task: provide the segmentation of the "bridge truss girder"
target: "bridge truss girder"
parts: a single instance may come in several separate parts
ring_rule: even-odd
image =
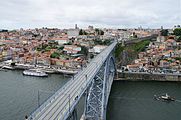
[[[113,56],[111,52],[109,56],[106,60],[98,72],[95,76],[88,90],[87,91],[86,102],[84,114],[85,118],[85,120],[106,120],[106,111],[108,100],[108,99],[110,93],[111,87],[114,77],[116,70],[115,65],[115,61]]]

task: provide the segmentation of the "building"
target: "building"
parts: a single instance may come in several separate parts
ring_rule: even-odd
[[[65,45],[63,51],[64,51],[68,54],[76,54],[81,51],[81,47],[79,47],[75,45]]]
[[[158,36],[157,38],[157,42],[164,42],[165,41],[165,37],[163,36]]]
[[[107,46],[99,45],[97,45],[93,47],[93,52],[95,53],[99,53],[104,50]]]
[[[69,43],[69,41],[68,37],[61,37],[57,38],[53,38],[48,40],[50,42],[58,42],[59,45],[65,44]]]
[[[94,31],[94,27],[92,26],[88,26],[88,30],[92,31],[93,29]]]
[[[69,38],[77,38],[79,34],[79,29],[70,29],[67,31],[68,37]]]

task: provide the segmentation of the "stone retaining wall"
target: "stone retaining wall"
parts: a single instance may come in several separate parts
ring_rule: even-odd
[[[116,80],[125,80],[140,81],[181,81],[181,74],[158,74],[142,73],[122,73],[118,72],[118,75]]]

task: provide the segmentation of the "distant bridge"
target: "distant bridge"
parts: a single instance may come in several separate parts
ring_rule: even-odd
[[[85,68],[76,75],[52,96],[35,111],[28,117],[28,120],[77,120],[77,115],[75,107],[79,101],[82,96],[84,95],[86,96],[84,108],[83,119],[86,120],[106,120],[106,110],[111,87],[114,77],[116,73],[116,69],[114,57],[114,50],[117,43],[116,41],[115,41],[103,51],[93,59],[91,61],[87,66],[86,68]]]

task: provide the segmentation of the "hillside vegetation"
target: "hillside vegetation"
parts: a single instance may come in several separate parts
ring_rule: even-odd
[[[126,46],[123,47],[123,45],[122,47],[120,42],[116,47],[115,54],[115,55],[117,62],[118,65],[121,64],[127,64],[131,62],[136,58],[137,58],[138,53],[144,51],[146,46],[148,46],[150,42],[150,40],[146,40],[133,44]],[[124,60],[124,63],[123,62]]]

